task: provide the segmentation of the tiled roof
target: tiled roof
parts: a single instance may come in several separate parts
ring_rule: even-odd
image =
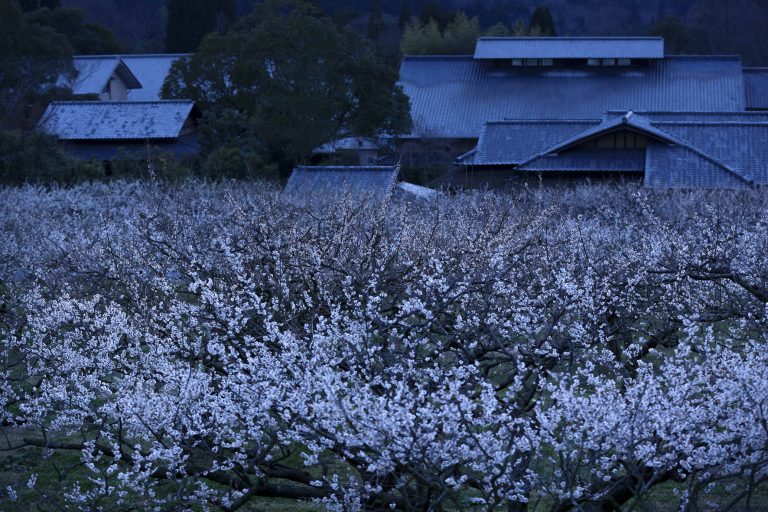
[[[109,83],[110,77],[116,73],[120,76],[129,88],[133,90],[142,88],[143,84],[133,72],[119,56],[77,56],[73,58],[73,64],[78,73],[76,77],[66,84],[72,88],[74,94],[99,94],[103,92]]]
[[[564,38],[545,37],[541,38],[533,37],[500,37],[498,38],[480,38],[477,43],[474,58],[479,59],[509,59],[518,58],[563,59],[614,58],[643,59],[664,59],[664,39],[659,37],[620,37],[610,38],[606,37]]]
[[[744,74],[746,93],[746,107],[749,109],[763,109],[768,110],[768,68],[744,68]]]
[[[150,101],[162,99],[161,91],[166,78],[169,74],[172,64],[179,59],[187,56],[187,54],[149,54],[147,55],[122,55],[121,57],[126,64],[137,77],[143,85],[142,89],[131,91],[128,96],[128,101]]]
[[[401,65],[399,82],[411,101],[414,126],[413,137],[478,139],[484,124],[490,120],[507,119],[598,119],[610,110],[705,111],[722,112],[743,111],[745,107],[744,79],[740,59],[736,57],[673,57],[651,62],[647,68],[504,68],[468,57],[406,57]]]
[[[758,113],[644,112],[634,113],[626,123],[615,121],[627,118],[627,113],[607,113],[605,121],[584,120],[581,124],[582,133],[570,134],[579,125],[579,121],[511,121],[488,123],[474,155],[464,163],[480,166],[512,167],[520,171],[606,171],[629,172],[645,170],[645,186],[669,188],[741,188],[756,184],[768,186],[768,114]],[[647,150],[621,150],[578,147],[575,142],[596,137],[611,127],[620,130],[622,126],[651,135]],[[538,149],[549,143],[549,148]]]
[[[637,115],[633,112],[628,112],[621,116],[609,117],[599,124],[569,138],[552,147],[546,149],[546,153],[556,153],[578,144],[585,140],[610,132],[621,129],[628,129],[642,132],[651,137],[670,143],[680,144],[680,141],[676,140],[667,133],[657,129],[652,125],[646,117]]]
[[[724,168],[716,162],[686,148],[677,146],[667,146],[652,142],[647,149],[644,185],[649,188],[726,189],[740,189],[749,186],[746,182]]]
[[[57,136],[61,140],[137,140],[170,139],[179,137],[186,122],[194,109],[194,102],[188,101],[120,102],[94,102],[55,102],[50,105],[43,116],[40,126],[47,132]]]
[[[380,202],[388,198],[394,189],[400,168],[389,166],[384,167],[364,166],[330,167],[307,166],[294,168],[283,193],[292,200],[297,200],[301,201],[316,198],[324,199],[348,196],[358,199],[369,199]]]
[[[118,55],[74,56],[73,62],[80,75],[72,83],[73,91],[77,94],[96,94],[101,93],[118,63],[122,63],[140,85],[140,88],[132,88],[128,95],[128,101],[152,101],[161,99],[161,91],[164,82],[169,73],[172,64],[180,58],[186,57],[188,54],[139,54],[135,55]]]
[[[471,159],[461,163],[489,166],[521,164],[528,161],[557,144],[600,124],[600,120],[552,121],[502,121],[490,122],[486,124],[480,137],[477,148]]]
[[[523,165],[519,169],[523,171],[544,172],[643,172],[645,167],[645,149],[596,149],[580,148],[553,155],[547,155],[539,157]]]

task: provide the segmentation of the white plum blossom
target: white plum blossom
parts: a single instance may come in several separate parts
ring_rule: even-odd
[[[734,507],[744,505],[768,476],[768,201],[760,192],[649,192],[618,185],[455,194],[423,202],[289,204],[264,184],[187,182],[169,185],[118,182],[46,189],[32,187],[0,189],[0,397],[4,405],[0,422],[26,434],[3,449],[34,447],[50,453],[76,454],[78,461],[58,489],[61,507],[72,510],[157,509],[237,510],[264,497],[314,502],[331,510],[615,510],[647,499],[660,484],[676,483],[681,510],[695,510],[711,501],[713,486],[728,484]],[[8,488],[6,500],[26,492],[45,492],[43,479],[28,474],[25,489]]]

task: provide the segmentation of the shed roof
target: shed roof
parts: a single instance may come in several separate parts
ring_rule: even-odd
[[[660,37],[485,37],[478,40],[475,51],[474,59],[503,59],[524,58],[563,59],[614,58],[645,59],[663,59],[665,50],[664,39]]]
[[[347,196],[357,199],[369,199],[381,202],[388,198],[394,189],[399,172],[399,168],[394,166],[306,166],[294,168],[283,193],[291,199],[301,201],[315,198],[330,199]]]
[[[56,136],[61,140],[144,140],[173,139],[179,137],[185,124],[195,109],[193,101],[111,102],[93,101],[91,102],[55,102],[50,105],[43,116],[41,126],[45,131]]]
[[[746,108],[751,109],[768,110],[768,68],[744,68],[744,74],[746,93]]]
[[[143,84],[119,56],[77,56],[73,58],[73,64],[78,73],[76,77],[68,84],[75,94],[100,94],[107,88],[110,79],[115,73],[119,76],[130,90],[142,89]]]
[[[608,110],[663,111],[701,111],[724,112],[743,111],[745,107],[744,78],[739,57],[669,57],[640,68],[500,68],[492,63],[465,57],[428,57],[405,57],[400,70],[400,84],[411,101],[414,129],[410,137],[426,138],[477,139],[486,121],[497,119],[598,119]]]

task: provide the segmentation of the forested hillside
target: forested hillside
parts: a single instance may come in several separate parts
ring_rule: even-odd
[[[454,0],[399,0],[392,1],[370,0],[316,0],[317,4],[340,23],[353,23],[365,28],[372,14],[382,13],[384,23],[397,29],[409,15],[425,18],[450,16],[459,10],[471,17],[477,16],[482,27],[487,28],[500,22],[512,27],[518,20],[529,21],[534,9],[542,3],[548,6],[554,18],[558,35],[666,35],[669,50],[674,53],[697,53],[740,54],[748,65],[768,64],[768,41],[763,28],[768,25],[768,3],[757,0],[594,0]],[[162,51],[166,49],[165,29],[169,11],[165,3],[152,0],[62,0],[64,5],[81,7],[93,21],[106,25],[114,30],[126,48],[136,51]],[[232,0],[228,2],[212,2],[218,5],[229,4],[227,16],[235,17],[248,13],[259,0]],[[207,12],[201,6],[206,1],[182,2],[186,12]],[[197,19],[225,21],[214,16],[200,15]]]

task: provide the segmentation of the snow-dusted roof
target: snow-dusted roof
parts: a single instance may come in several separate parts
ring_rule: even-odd
[[[194,108],[194,101],[112,102],[92,101],[94,102],[54,102],[48,107],[41,121],[41,128],[47,132],[56,136],[61,140],[80,141],[173,139],[179,137]]]
[[[72,61],[79,74],[75,79],[66,81],[61,85],[69,85],[75,94],[98,94],[104,91],[109,79],[116,70],[120,73],[120,77],[129,85],[128,101],[149,101],[160,100],[162,87],[173,63],[189,54],[137,54],[135,55],[113,55],[75,56]]]
[[[72,89],[75,94],[101,94],[108,86],[111,77],[115,74],[121,78],[128,88],[132,90],[142,88],[142,83],[119,56],[78,56],[73,58],[73,64],[78,73],[76,77],[67,83]]]

